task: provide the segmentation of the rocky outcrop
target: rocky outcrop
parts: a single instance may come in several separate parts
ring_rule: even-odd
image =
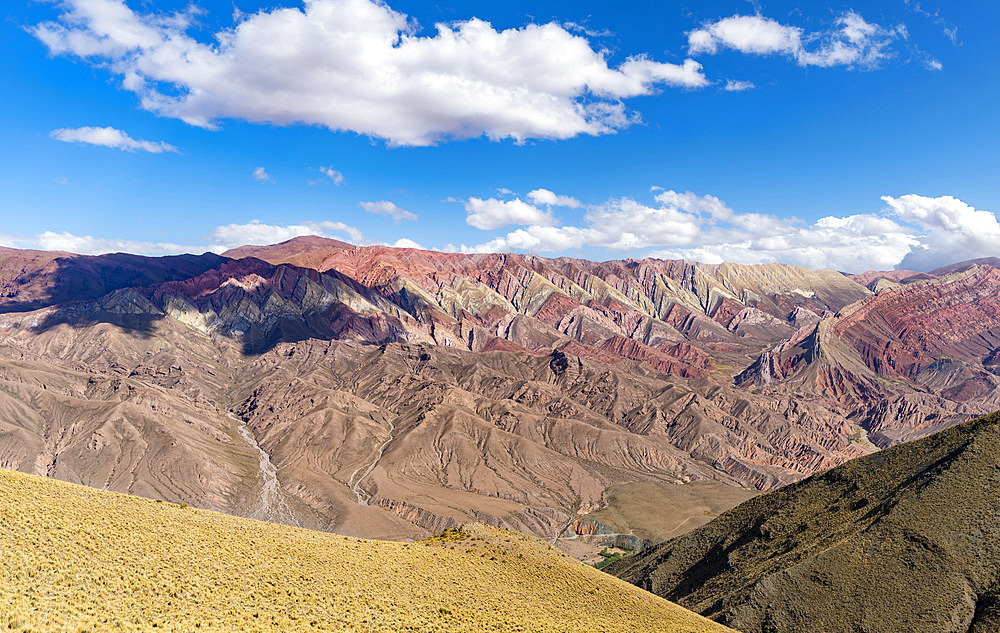
[[[562,539],[578,540],[588,544],[604,547],[618,548],[634,552],[638,552],[653,544],[633,534],[622,534],[609,525],[597,521],[579,518],[571,522],[558,537]]]
[[[1000,407],[1000,379],[993,370],[1000,339],[1000,271],[988,266],[971,265],[936,279],[910,280],[842,309],[835,317],[823,321],[810,331],[804,329],[766,351],[734,379],[743,388],[766,388],[771,393],[798,392],[856,420],[876,445],[885,446],[919,436]]]

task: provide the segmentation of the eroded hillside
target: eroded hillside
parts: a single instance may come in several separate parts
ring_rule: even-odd
[[[712,266],[655,260],[598,263],[517,255],[467,255],[349,245],[319,238],[299,238],[280,245],[242,249],[243,259],[152,259],[149,273],[96,298],[68,302],[66,280],[45,272],[51,260],[80,273],[90,289],[123,264],[113,256],[48,258],[29,253],[35,273],[17,278],[17,291],[0,316],[0,466],[226,512],[366,536],[414,539],[473,519],[518,528],[548,539],[621,535],[657,540],[702,523],[723,508],[683,487],[692,481],[730,487],[734,494],[712,495],[737,501],[899,441],[954,424],[997,404],[994,349],[1000,279],[993,267],[971,265],[929,280],[904,279],[875,293],[840,273],[785,266]],[[648,512],[589,515],[622,499],[646,499],[664,498]],[[932,316],[920,311],[933,298]]]

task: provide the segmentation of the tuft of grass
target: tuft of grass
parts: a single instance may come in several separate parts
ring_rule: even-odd
[[[186,508],[0,469],[0,630],[27,631],[172,631],[264,632],[309,631],[485,631],[592,632],[596,631],[713,633],[730,630],[651,594],[558,553],[539,539],[479,524],[467,524],[421,542],[422,546],[350,538]]]

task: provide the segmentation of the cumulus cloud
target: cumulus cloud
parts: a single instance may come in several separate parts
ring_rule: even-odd
[[[855,12],[849,11],[839,16],[832,27],[823,32],[807,33],[799,27],[784,25],[775,20],[758,15],[736,15],[706,24],[688,33],[689,55],[714,54],[725,48],[756,55],[780,54],[795,59],[801,66],[873,68],[896,54],[890,46],[904,35],[898,30],[867,22]]]
[[[741,16],[737,15],[706,24],[702,28],[691,31],[688,35],[689,53],[693,55],[717,53],[720,47],[728,47],[744,53],[764,54],[777,53],[796,54],[802,47],[802,29],[785,26],[774,20],[757,15],[751,16]]]
[[[393,247],[398,248],[409,248],[421,250],[425,250],[423,246],[416,242],[410,239],[406,238],[400,238],[390,245]]]
[[[108,147],[133,152],[137,150],[153,153],[160,153],[169,152],[180,153],[176,147],[165,142],[134,139],[121,130],[111,127],[92,127],[87,126],[78,128],[61,128],[51,131],[50,137],[60,141],[72,143],[81,143]]]
[[[896,267],[908,257],[928,249],[945,257],[954,256],[954,245],[966,238],[953,232],[956,226],[973,227],[984,234],[983,245],[1000,237],[993,215],[958,206],[962,203],[908,196],[886,200],[890,207],[882,212],[823,217],[811,223],[769,214],[737,212],[716,196],[652,188],[654,204],[647,204],[629,197],[614,198],[602,204],[587,206],[581,226],[526,225],[474,246],[459,246],[454,249],[466,252],[524,251],[554,253],[583,248],[604,248],[614,257],[655,257],[717,263],[727,261],[750,264],[776,262],[852,272]],[[920,234],[933,225],[947,232],[949,242],[941,237],[935,238],[937,246]]]
[[[417,215],[401,208],[392,202],[383,200],[383,201],[372,202],[368,201],[360,202],[359,205],[368,213],[379,215],[385,215],[391,217],[395,223],[400,223],[406,221],[413,221],[417,219]]]
[[[517,250],[546,253],[559,252],[582,247],[589,244],[595,233],[592,229],[573,227],[535,226],[517,229],[503,236],[473,247],[462,246],[457,249],[463,252],[502,252]]]
[[[527,196],[531,202],[537,205],[557,206],[573,208],[577,208],[581,206],[580,201],[570,196],[558,195],[551,191],[546,189],[541,188],[530,191]]]
[[[761,216],[770,220],[769,224],[781,226],[782,230],[774,232],[764,227],[752,227],[738,231],[720,231],[708,234],[704,244],[696,247],[655,250],[649,255],[666,259],[686,259],[710,263],[733,262],[751,264],[779,262],[804,266],[815,269],[833,269],[848,272],[859,272],[872,269],[885,270],[894,268],[917,243],[910,229],[886,218],[870,214],[858,214],[844,217],[828,216],[807,225]]]
[[[215,33],[215,44],[203,43],[188,33],[192,23],[190,14],[167,15],[135,12],[122,0],[64,0],[59,18],[36,25],[31,31],[54,54],[71,55],[110,69],[149,111],[211,129],[226,118],[273,124],[315,124],[381,138],[398,145],[428,145],[444,140],[486,136],[492,139],[557,139],[610,133],[634,123],[638,116],[626,108],[623,99],[649,94],[664,86],[699,88],[708,85],[699,62],[689,58],[678,64],[656,61],[640,54],[611,67],[603,49],[594,49],[589,40],[554,22],[501,30],[478,18],[435,25],[435,35],[422,35],[416,22],[379,0],[304,0],[302,7],[279,7],[241,16],[235,27]]]
[[[619,251],[638,249],[664,244],[690,244],[697,238],[701,230],[702,219],[696,214],[675,205],[667,204],[651,207],[626,197],[590,209],[583,219],[592,227],[595,245]]]
[[[1000,242],[1000,226],[994,213],[976,208],[952,196],[931,197],[909,194],[898,197],[885,196],[881,199],[887,204],[887,211],[902,221],[917,226],[920,233],[919,245],[906,255],[899,267],[920,270],[930,270],[957,261],[997,255]]]
[[[0,234],[0,246],[63,251],[88,255],[95,255],[113,252],[124,252],[152,256],[168,255],[186,253],[223,252],[242,245],[266,245],[285,241],[296,237],[313,235],[346,241],[361,246],[380,244],[400,248],[424,249],[419,243],[407,238],[401,238],[391,243],[369,239],[357,228],[339,221],[306,221],[296,224],[274,225],[255,220],[245,223],[235,223],[218,226],[198,242],[182,244],[167,242],[156,242],[78,235],[65,231],[49,231],[27,238]]]
[[[117,252],[139,253],[149,255],[165,255],[189,252],[190,247],[171,243],[159,243],[119,239],[101,238],[88,235],[78,236],[65,231],[61,232],[45,231],[34,238],[30,246],[43,250],[56,250],[88,255]]]
[[[602,205],[589,207],[584,216],[585,226],[556,226],[557,222],[550,211],[543,212],[536,207],[523,202],[519,198],[509,201],[469,199],[476,214],[470,214],[467,220],[470,225],[487,230],[518,223],[522,227],[482,244],[472,247],[464,246],[459,249],[474,252],[496,252],[506,250],[523,250],[545,252],[555,252],[587,246],[596,246],[618,251],[628,251],[664,244],[689,244],[699,233],[702,219],[690,209],[714,208],[722,204],[710,196],[703,200],[692,194],[677,194],[673,191],[660,193],[666,201],[668,196],[676,196],[688,209],[668,204],[651,207],[627,197],[612,200]],[[541,198],[549,197],[542,193]]]
[[[670,190],[663,190],[655,196],[655,200],[665,207],[678,209],[695,214],[706,214],[715,220],[727,220],[735,217],[735,212],[717,197],[710,195],[700,196],[691,192],[680,193]]]
[[[256,220],[243,224],[231,224],[219,226],[211,233],[211,242],[212,250],[225,250],[243,245],[263,245],[281,242],[296,237],[310,235],[342,239],[346,236],[347,240],[355,244],[366,243],[365,237],[359,229],[337,221],[311,221],[290,225],[269,225]]]
[[[261,166],[254,169],[252,173],[252,177],[259,182],[273,182],[271,177],[264,167]]]
[[[466,222],[473,227],[485,230],[490,230],[512,225],[532,225],[546,227],[555,225],[555,219],[550,211],[544,211],[533,205],[525,202],[518,198],[511,200],[501,200],[495,198],[483,199],[472,197],[465,202],[465,209],[467,213]]]

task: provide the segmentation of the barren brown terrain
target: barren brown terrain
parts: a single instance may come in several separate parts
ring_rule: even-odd
[[[148,274],[73,297],[72,287],[94,287],[47,272],[15,274],[0,316],[0,466],[209,509],[366,537],[414,539],[472,520],[514,528],[560,543],[586,542],[599,549],[621,537],[656,540],[689,529],[742,500],[897,442],[959,422],[995,405],[997,378],[992,374],[1000,274],[986,264],[874,292],[840,273],[779,265],[741,266],[655,260],[604,262],[511,255],[468,255],[350,245],[320,238],[299,238],[273,247],[246,247],[226,258],[150,259]],[[84,279],[117,264],[115,255],[86,259]],[[78,256],[60,255],[58,271],[79,271]],[[41,257],[16,251],[9,262]],[[934,296],[932,318],[919,309]],[[869,344],[880,336],[892,344],[883,348]]]

